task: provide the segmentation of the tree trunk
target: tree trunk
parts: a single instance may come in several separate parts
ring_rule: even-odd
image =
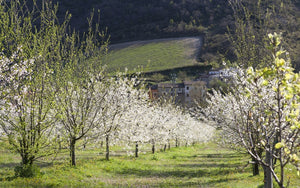
[[[256,159],[256,158],[252,156],[251,158],[252,160],[252,168],[253,176],[259,175],[259,163]],[[253,148],[251,149],[252,153],[256,153],[260,156],[258,157],[261,157],[261,152],[259,148],[257,152],[256,152],[255,148]]]
[[[179,147],[178,139],[176,137],[175,143],[175,147]]]
[[[155,152],[155,143],[153,143],[152,146],[152,154],[156,153]]]
[[[259,164],[257,160],[253,157],[252,158],[253,165],[252,168],[253,172],[253,176],[259,175]]]
[[[58,135],[58,138],[59,150],[63,149],[62,148],[60,135]]]
[[[167,146],[167,144],[165,144],[163,150],[165,153]]]
[[[75,152],[75,148],[76,140],[73,136],[70,141],[70,150],[71,164],[72,166],[76,166],[76,161]]]
[[[33,156],[33,151],[30,151],[30,147],[28,146],[31,144],[27,142],[30,140],[28,140],[25,135],[19,142],[19,147],[21,148],[19,152],[21,152],[18,154],[20,154],[22,162],[21,163],[22,166],[32,165],[35,158],[34,154]]]
[[[109,135],[106,135],[106,160],[109,160]]]
[[[280,168],[281,172],[280,177],[280,182],[277,184],[281,187],[279,188],[284,188],[285,187],[283,183],[284,183],[284,165],[282,163],[282,157],[280,160]],[[288,185],[287,186],[288,188]]]
[[[33,160],[31,160],[28,153],[26,152],[25,152],[21,154],[22,161],[22,165],[32,165],[33,164]]]
[[[168,142],[168,150],[170,150],[171,146],[170,142]]]
[[[263,167],[264,171],[264,187],[267,188],[273,188],[273,179],[271,169],[273,165],[271,149],[270,150],[270,146],[267,147],[267,148],[265,161],[269,167],[265,166]]]
[[[135,157],[138,158],[138,151],[139,151],[138,147],[138,143],[136,141],[135,150]]]

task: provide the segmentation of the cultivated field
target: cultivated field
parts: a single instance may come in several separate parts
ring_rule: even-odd
[[[126,67],[131,72],[140,68],[145,72],[158,71],[169,69],[194,65],[199,64],[196,59],[201,46],[201,38],[192,37],[194,38],[188,37],[190,38],[182,38],[164,39],[145,41],[140,41],[117,44],[109,46],[109,53],[107,58],[105,62],[108,66],[110,72],[121,70],[119,71],[123,71]]]
[[[38,163],[41,167],[42,174],[34,178],[13,178],[14,172],[13,170],[20,160],[18,156],[10,153],[2,148],[0,158],[0,187],[225,187],[248,188],[263,187],[263,175],[253,177],[251,173],[251,166],[246,164],[250,159],[245,155],[220,147],[212,143],[187,147],[173,148],[164,152],[159,152],[153,155],[149,153],[141,154],[139,158],[135,158],[119,152],[120,148],[113,148],[115,152],[110,161],[104,161],[104,149],[81,149],[78,153],[78,165],[75,167],[70,167],[67,160],[68,154],[67,152],[58,155],[55,161],[48,159],[39,160]],[[295,171],[287,170],[287,177],[290,177],[291,183],[290,187],[296,187],[300,184],[300,180]]]

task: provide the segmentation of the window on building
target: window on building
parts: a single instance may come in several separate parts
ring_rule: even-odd
[[[189,87],[186,87],[186,90],[189,90]]]
[[[185,95],[188,97],[189,97],[189,94]]]

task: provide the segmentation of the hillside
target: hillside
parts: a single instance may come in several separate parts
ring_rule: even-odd
[[[89,17],[91,11],[94,10],[100,9],[100,24],[102,29],[108,28],[108,32],[111,36],[112,43],[117,43],[124,41],[144,40],[148,39],[168,37],[191,36],[198,36],[204,33],[208,28],[214,26],[211,24],[218,24],[220,30],[226,30],[226,27],[221,28],[219,23],[221,23],[225,20],[230,20],[229,15],[232,13],[229,6],[226,1],[196,0],[188,0],[184,1],[180,0],[125,0],[111,0],[107,1],[101,0],[88,0],[84,1],[78,0],[71,1],[67,0],[54,0],[59,3],[59,10],[60,17],[64,17],[64,12],[68,10],[72,15],[71,24],[79,30],[86,30],[87,26],[86,17]]]
[[[205,36],[205,42],[209,42],[209,45],[206,45],[205,50],[202,50],[204,57],[200,60],[203,62],[217,61],[217,59],[212,59],[210,53],[214,56],[219,52],[231,56],[227,49],[228,43],[221,42],[214,39],[216,35],[222,35],[222,40],[226,40],[226,35],[227,27],[233,24],[232,10],[227,2],[228,1],[210,0],[141,0],[137,1],[131,0],[113,0],[107,1],[101,0],[88,0],[84,1],[76,0],[72,1],[66,0],[52,0],[59,3],[59,18],[63,19],[64,15],[67,10],[72,14],[71,25],[80,31],[86,31],[88,25],[86,20],[92,10],[100,10],[100,28],[107,31],[110,36],[110,42],[113,44],[141,40],[145,40],[180,37],[196,37]],[[212,39],[215,44],[212,44]]]
[[[59,4],[58,15],[59,19],[63,19],[67,10],[72,14],[71,22],[71,26],[82,32],[87,31],[87,17],[89,17],[92,10],[100,10],[100,28],[107,31],[110,36],[110,42],[113,44],[123,42],[164,38],[196,36],[194,37],[204,36],[204,43],[200,60],[215,65],[220,64],[224,58],[228,59],[232,61],[236,60],[235,49],[232,48],[232,41],[229,41],[226,35],[229,29],[234,35],[236,31],[234,12],[228,1],[212,0],[131,0],[111,0],[107,1],[103,0],[72,0],[53,0],[53,2]],[[291,53],[291,57],[294,65],[300,70],[300,45],[299,41],[300,31],[300,2],[293,0],[286,0],[283,5],[282,0],[264,0],[260,7],[262,15],[269,13],[273,10],[278,11],[276,15],[269,14],[272,23],[266,26],[266,32],[282,32],[286,41],[285,48]],[[258,25],[264,22],[264,17],[260,17],[255,12],[260,1],[246,0],[238,1],[250,10],[251,15],[250,18],[258,35],[266,36],[265,32],[262,32],[258,29],[265,26]]]

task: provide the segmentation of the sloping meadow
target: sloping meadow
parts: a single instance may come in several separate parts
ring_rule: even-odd
[[[181,38],[161,39],[146,41],[140,41],[116,44],[109,46],[109,50],[108,55],[105,62],[107,65],[109,72],[119,71],[123,71],[127,68],[129,72],[133,72],[141,70],[145,72],[149,72],[158,71],[169,69],[194,65],[199,64],[197,61],[197,57],[201,46],[201,38],[193,37],[188,38]]]

